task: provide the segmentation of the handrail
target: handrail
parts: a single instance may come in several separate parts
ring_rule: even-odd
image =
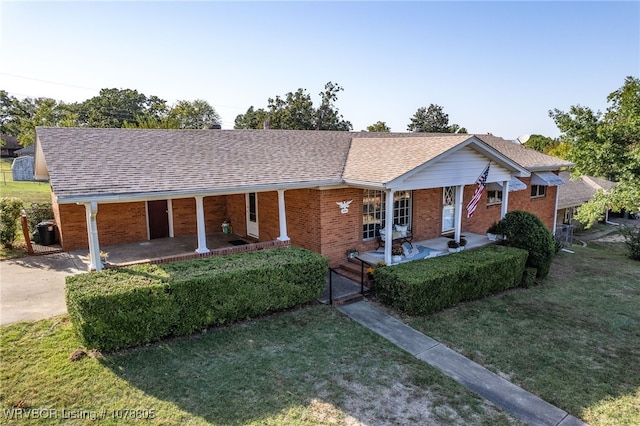
[[[368,265],[368,262],[367,262],[362,259],[357,255],[355,256],[353,256],[353,258],[361,262],[361,270],[360,279],[361,289],[361,293],[364,297],[365,292],[364,291],[364,264],[367,263]]]

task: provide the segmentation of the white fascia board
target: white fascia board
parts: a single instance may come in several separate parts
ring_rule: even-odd
[[[344,179],[344,182],[350,187],[355,187],[364,189],[383,190],[387,189],[387,185],[385,183],[377,182],[364,181],[352,179]]]
[[[137,193],[115,194],[82,195],[76,196],[62,196],[58,197],[58,204],[84,204],[90,202],[97,202],[102,204],[147,201],[170,199],[190,198],[200,196],[204,197],[240,194],[255,192],[265,192],[276,191],[280,189],[286,190],[291,189],[313,188],[325,186],[337,185],[343,183],[340,181],[318,181],[316,182],[299,182],[282,184],[266,185],[260,185],[241,187],[234,187],[219,189],[211,189],[172,191],[147,192]]]

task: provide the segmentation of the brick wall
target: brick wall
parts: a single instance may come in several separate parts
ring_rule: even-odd
[[[85,207],[83,205],[69,204],[58,205],[52,198],[54,215],[58,228],[62,249],[67,251],[84,248],[88,248],[88,236],[87,232]]]
[[[328,257],[331,266],[338,266],[346,257],[346,250],[352,247],[362,251],[366,245],[362,240],[362,218],[363,214],[362,205],[362,189],[350,188],[321,191],[319,202],[320,219],[321,247],[320,253]],[[343,214],[336,202],[353,200],[347,213]]]
[[[173,222],[174,236],[193,235],[197,235],[196,210],[196,205],[195,198],[186,198],[182,199],[173,199],[172,204]]]
[[[105,246],[147,240],[146,212],[144,201],[135,203],[99,204],[96,218],[100,245]],[[88,249],[88,237],[86,223],[86,211],[84,205],[70,204],[59,205],[54,202],[54,215],[58,226],[63,250]]]
[[[415,240],[421,240],[433,238],[440,236],[442,227],[442,202],[443,192],[442,188],[433,188],[435,189],[416,190],[412,192],[412,229]]]
[[[517,191],[509,193],[509,206],[508,211],[523,210],[528,211],[536,215],[542,220],[550,231],[554,231],[552,228],[555,215],[555,199],[558,186],[550,186],[546,187],[546,193],[544,197],[531,198],[530,193],[530,178],[520,178],[527,185],[527,189],[521,191]]]
[[[222,231],[221,225],[227,217],[227,203],[226,196],[214,196],[210,197],[204,197],[203,204],[205,220],[205,225],[206,233],[218,232]]]
[[[146,210],[146,202],[132,202],[134,203],[98,204],[98,213],[96,217],[99,240],[100,246],[106,246],[134,242],[146,240],[148,235],[147,231]],[[87,236],[85,232],[85,242],[88,248]]]
[[[315,225],[320,223],[320,197],[321,191],[313,189],[285,190],[285,202],[287,218],[287,232],[292,245],[302,247],[320,253],[321,251],[321,239],[320,226]]]
[[[247,233],[246,226],[246,198],[245,194],[226,195],[226,204],[227,218],[229,218],[235,234],[246,237]]]

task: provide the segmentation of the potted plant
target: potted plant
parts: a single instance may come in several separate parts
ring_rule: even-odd
[[[467,240],[464,238],[460,238],[459,247],[460,245],[459,249],[460,251],[464,250],[464,248],[467,244]]]
[[[359,253],[357,249],[355,248],[350,248],[346,250],[346,254],[348,258],[355,258]]]
[[[490,241],[496,241],[498,237],[498,235],[502,233],[501,232],[500,227],[497,222],[493,221],[495,222],[487,229],[487,236]]]
[[[402,256],[404,252],[403,248],[399,245],[393,245],[391,251],[393,262],[396,263],[400,262],[402,260]]]
[[[459,243],[454,240],[449,240],[447,243],[449,253],[453,253],[458,252],[460,246]]]

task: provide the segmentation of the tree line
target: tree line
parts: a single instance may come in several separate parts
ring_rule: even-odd
[[[168,105],[166,101],[157,96],[149,96],[132,89],[104,88],[96,96],[82,102],[68,103],[48,98],[29,98],[19,99],[0,89],[0,133],[15,136],[23,146],[31,146],[35,141],[35,127],[40,126],[122,128],[201,129],[219,127],[222,118],[209,103],[200,99],[192,101],[182,100],[173,105]],[[272,129],[353,131],[353,125],[341,115],[336,105],[339,93],[345,89],[330,80],[320,94],[320,104],[315,106],[309,93],[304,88],[268,99],[266,108],[249,107],[245,113],[237,116],[234,123],[234,129],[260,129],[267,127]],[[407,126],[408,131],[425,132],[466,133],[466,129],[456,124],[449,124],[449,119],[442,106],[433,104],[418,109]],[[383,120],[366,127],[370,132],[388,132],[392,131]]]
[[[535,134],[524,144],[528,147],[575,163],[572,173],[600,177],[619,182],[610,194],[598,193],[594,201],[580,209],[577,217],[581,222],[589,224],[600,218],[606,209],[640,211],[640,79],[628,76],[622,86],[607,96],[609,106],[604,113],[579,105],[571,106],[567,113],[556,108],[547,112],[562,133],[557,139]],[[179,101],[170,107],[165,100],[129,89],[102,89],[97,96],[78,103],[66,103],[47,98],[26,98],[21,100],[0,89],[0,133],[16,136],[23,147],[35,143],[35,126],[164,128],[169,129],[197,129],[218,127],[221,119],[213,107],[205,100]],[[316,107],[305,88],[269,99],[265,108],[249,107],[245,113],[237,116],[234,123],[234,129],[260,129],[266,126],[272,129],[327,130],[352,131],[353,125],[341,115],[336,105],[339,93],[345,89],[330,80],[319,94],[320,102]],[[448,115],[440,105],[430,103],[429,107],[420,107],[410,119],[406,130],[414,132],[467,133],[466,129],[456,124],[450,124]],[[383,120],[366,127],[369,132],[390,132],[391,130]]]
[[[19,99],[0,89],[0,133],[15,136],[23,146],[29,146],[35,143],[35,127],[41,126],[117,128],[146,128],[191,129],[208,128],[220,124],[220,117],[216,111],[208,102],[199,99],[192,101],[181,100],[171,106],[164,100],[156,96],[147,96],[135,90],[125,89],[106,88],[99,91],[99,95],[78,103],[67,103],[48,98],[29,98]]]

